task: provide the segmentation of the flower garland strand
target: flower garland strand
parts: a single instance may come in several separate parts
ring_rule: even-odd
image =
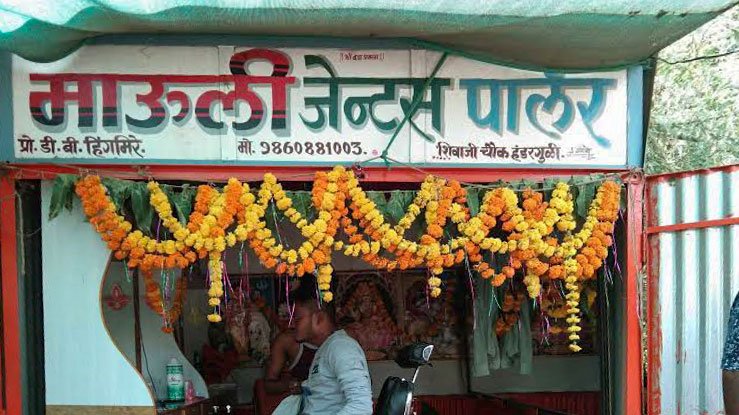
[[[248,185],[231,178],[222,191],[206,185],[198,187],[192,212],[185,225],[174,217],[172,205],[157,183],[149,182],[150,203],[172,239],[156,240],[135,229],[118,211],[98,177],[88,176],[78,180],[75,190],[92,225],[119,260],[126,260],[128,268],[137,268],[146,273],[161,269],[185,268],[199,259],[208,258],[210,322],[221,321],[219,310],[224,292],[222,255],[226,249],[240,243],[250,245],[262,265],[278,274],[297,277],[315,273],[323,301],[331,301],[332,254],[336,251],[362,259],[376,268],[390,271],[423,266],[429,270],[428,287],[431,296],[438,297],[441,292],[441,272],[467,259],[472,269],[496,287],[520,275],[530,298],[538,298],[543,280],[564,279],[567,288],[568,322],[572,350],[579,351],[579,289],[582,282],[594,278],[607,256],[619,207],[620,186],[613,182],[605,182],[599,187],[581,230],[575,234],[574,205],[569,186],[562,182],[557,184],[549,201],[544,201],[542,193],[529,189],[523,192],[520,207],[517,193],[507,187],[485,191],[476,216],[470,216],[466,190],[457,182],[429,176],[424,180],[418,193],[396,225],[389,223],[375,204],[362,189],[352,171],[337,167],[330,171],[316,173],[310,200],[317,214],[311,223],[301,215],[274,175],[267,173],[255,196]],[[266,214],[270,205],[297,228],[304,239],[295,249],[285,246],[280,237],[267,227]],[[497,270],[484,260],[484,253],[509,256],[509,263]],[[425,226],[419,240],[407,240],[406,233],[422,214]],[[457,229],[458,236],[449,235],[448,224]],[[506,232],[505,240],[492,235]]]
[[[620,205],[620,187],[612,182],[605,182],[598,190],[594,199],[591,203],[586,220],[581,230],[566,242],[565,279],[567,291],[566,298],[569,316],[567,319],[570,344],[569,348],[574,352],[579,352],[582,348],[577,344],[580,339],[579,333],[583,329],[578,325],[581,321],[579,308],[581,283],[595,277],[595,273],[603,264],[603,260],[608,256],[608,249],[613,243],[611,235],[614,229],[614,224],[617,218]],[[575,253],[578,248],[580,253]]]
[[[182,312],[184,303],[187,293],[187,278],[183,275],[179,278],[175,285],[175,296],[169,309],[165,310],[165,302],[162,296],[162,291],[160,285],[154,280],[152,271],[145,271],[140,274],[143,276],[146,291],[145,296],[145,302],[150,309],[163,317],[163,325],[161,330],[166,333],[172,333],[174,328],[173,325],[179,318]]]
[[[123,241],[128,237],[133,225],[122,216],[117,213],[117,208],[113,202],[107,197],[107,189],[102,184],[99,176],[86,176],[78,181],[75,188],[75,191],[81,201],[83,211],[91,224],[100,235],[103,240],[112,251],[120,251]],[[116,259],[123,259],[121,254],[116,253]]]

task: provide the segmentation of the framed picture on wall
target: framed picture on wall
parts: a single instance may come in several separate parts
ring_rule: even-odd
[[[338,324],[358,341],[364,350],[368,360],[381,360],[393,358],[402,337],[402,332],[398,317],[398,295],[399,285],[393,274],[381,273],[369,271],[365,272],[336,273],[336,308]]]
[[[464,299],[461,295],[457,273],[454,269],[441,274],[442,284],[442,295],[438,298],[431,298],[427,289],[427,280],[428,276],[425,271],[416,271],[404,272],[399,275],[403,288],[402,294],[403,306],[402,322],[403,332],[402,343],[407,344],[414,342],[426,342],[435,345],[434,359],[457,359],[463,356],[464,318],[466,314],[464,308]]]
[[[452,269],[441,275],[443,291],[440,298],[431,298],[427,291],[427,275],[425,270],[409,270],[389,273],[371,271],[336,274],[335,296],[338,323],[361,344],[369,361],[392,359],[399,348],[410,343],[420,341],[435,344],[435,359],[457,359],[463,356],[463,342],[465,317],[469,314],[465,312],[464,290],[460,290],[457,271]]]

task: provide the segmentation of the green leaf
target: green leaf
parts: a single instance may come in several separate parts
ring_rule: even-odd
[[[75,190],[76,184],[79,178],[73,175],[68,178],[70,183],[68,193],[65,197],[63,202],[63,206],[67,211],[71,212],[73,208],[74,202],[76,195]]]
[[[536,187],[536,183],[532,181],[526,180],[521,180],[520,182],[512,184],[512,188],[522,191],[528,189],[535,189]]]
[[[584,219],[587,216],[590,204],[594,198],[597,184],[595,183],[586,183],[578,186],[578,193],[577,197],[575,201],[575,208],[577,215]]]
[[[296,209],[301,215],[301,216],[307,220],[309,220],[313,212],[312,207],[311,193],[304,191],[286,191],[287,196],[291,198],[292,202],[293,202],[292,207]]]
[[[411,240],[415,240],[419,239],[424,234],[426,229],[425,222],[423,219],[423,215],[415,220],[411,226],[406,233],[405,238]]]
[[[467,188],[467,195],[466,197],[467,201],[467,205],[470,211],[470,215],[474,217],[479,213],[480,201],[480,189],[476,188]]]
[[[620,205],[620,210],[625,211],[626,211],[628,206],[627,205],[628,195],[627,190],[625,186],[621,186]]]
[[[187,184],[185,184],[179,192],[175,192],[174,189],[169,186],[163,186],[163,190],[167,195],[173,209],[176,213],[179,220],[183,225],[187,223],[193,208],[195,195],[197,191],[196,188],[192,187]]]
[[[107,178],[103,178],[102,183],[107,189],[110,199],[116,206],[121,213],[127,201],[131,195],[131,189],[133,185],[136,185],[136,182]]]
[[[387,200],[385,192],[379,191],[368,191],[367,194],[368,199],[375,203],[376,207],[386,218],[388,217],[387,210]]]
[[[50,203],[49,216],[49,220],[56,218],[64,208],[71,211],[75,194],[74,189],[77,181],[77,177],[73,175],[57,175],[53,183],[52,192]]]
[[[387,203],[386,208],[388,215],[396,222],[400,220],[404,216],[407,209],[415,197],[414,192],[410,191],[397,191],[391,193],[390,199]]]
[[[590,321],[595,322],[597,318],[596,311],[598,309],[594,310],[589,307],[587,297],[587,291],[583,288],[582,294],[580,298],[580,302],[579,306],[582,311],[582,315],[586,316]],[[597,302],[593,305],[597,307]],[[589,288],[594,290],[594,287]]]
[[[543,186],[545,195],[551,195],[552,191],[561,180],[558,178],[545,178],[543,182]]]
[[[267,208],[265,211],[265,216],[264,220],[266,224],[268,229],[272,231],[274,236],[277,237],[278,231],[278,225],[277,221],[279,220],[279,216],[277,213],[277,209],[274,203],[270,202],[267,206]]]
[[[154,211],[150,204],[148,191],[146,182],[136,182],[132,183],[130,192],[131,196],[131,203],[134,216],[138,228],[143,232],[150,233],[152,222],[154,215]]]

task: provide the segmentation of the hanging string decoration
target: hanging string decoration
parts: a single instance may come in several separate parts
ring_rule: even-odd
[[[528,298],[538,299],[543,281],[562,280],[566,283],[570,349],[579,352],[580,292],[583,282],[593,279],[607,256],[620,205],[620,185],[613,181],[604,181],[596,191],[580,230],[576,232],[575,203],[569,184],[558,181],[547,201],[543,191],[527,188],[520,195],[514,187],[487,188],[478,200],[477,193],[463,187],[457,181],[428,176],[406,208],[400,207],[402,199],[364,191],[353,171],[338,166],[330,171],[316,172],[310,194],[311,220],[300,202],[285,191],[274,175],[268,172],[256,190],[232,177],[222,190],[204,184],[197,188],[194,205],[188,216],[175,217],[172,195],[156,182],[148,182],[149,202],[171,239],[147,237],[148,229],[135,229],[123,215],[99,177],[87,176],[76,181],[76,193],[90,222],[119,260],[125,260],[129,268],[139,268],[145,276],[155,270],[187,267],[199,259],[207,259],[209,279],[209,305],[214,309],[207,319],[212,322],[221,321],[220,305],[224,295],[223,254],[228,247],[247,243],[263,266],[283,276],[300,277],[306,274],[316,275],[322,301],[331,302],[332,257],[336,252],[361,259],[376,269],[389,271],[422,267],[429,270],[428,291],[433,298],[441,294],[441,275],[445,269],[464,264],[496,288],[514,279],[525,286]],[[279,231],[270,229],[267,220],[278,215],[288,219],[300,233],[303,241],[291,248],[284,243]],[[380,209],[392,203],[395,216]],[[512,310],[516,308],[517,296],[505,304]],[[410,235],[415,224],[420,225],[420,235]],[[498,330],[509,328],[510,320]]]
[[[162,295],[162,289],[159,284],[155,281],[152,270],[140,272],[143,277],[146,291],[145,296],[145,302],[149,308],[162,317],[163,321],[161,330],[166,333],[172,333],[174,329],[174,323],[180,318],[187,292],[187,278],[182,276],[178,279],[175,285],[175,295],[171,305],[167,308],[166,302]]]

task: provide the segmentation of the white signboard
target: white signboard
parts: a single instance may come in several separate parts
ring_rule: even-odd
[[[7,160],[22,161],[152,164],[238,164],[285,165],[378,162],[383,154],[395,161],[425,165],[529,167],[586,166],[620,167],[627,164],[627,70],[586,74],[559,74],[525,71],[452,56],[445,60],[432,77],[442,54],[424,50],[367,50],[178,46],[99,46],[86,46],[64,59],[50,64],[37,64],[13,57],[13,150],[2,157]]]

